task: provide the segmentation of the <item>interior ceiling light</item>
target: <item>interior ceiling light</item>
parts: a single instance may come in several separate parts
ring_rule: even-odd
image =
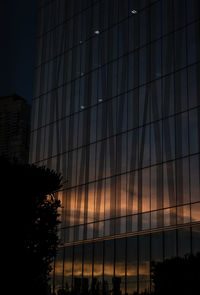
[[[134,9],[132,10],[131,11],[132,14],[137,14],[138,12],[138,11]]]
[[[97,35],[101,33],[100,32],[99,30],[95,30],[94,33],[95,34]]]
[[[98,102],[102,102],[103,100],[104,99],[100,98],[99,97]]]
[[[86,107],[83,105],[80,106],[81,110],[82,110]]]

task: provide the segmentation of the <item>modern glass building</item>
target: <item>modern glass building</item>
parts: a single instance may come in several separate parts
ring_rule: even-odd
[[[37,56],[35,68],[35,90],[33,102],[30,162],[39,165],[45,165],[62,173],[65,183],[58,195],[62,202],[61,245],[56,259],[52,281],[52,291],[58,294],[60,289],[65,294],[140,294],[153,291],[151,272],[151,262],[165,259],[200,252],[200,0],[191,0],[45,0],[39,1],[38,14]]]

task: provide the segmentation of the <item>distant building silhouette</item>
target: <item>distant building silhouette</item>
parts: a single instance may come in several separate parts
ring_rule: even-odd
[[[0,155],[12,161],[16,161],[20,163],[27,163],[28,161],[29,146],[30,124],[30,107],[27,103],[23,98],[16,94],[12,94],[12,95],[0,97]]]

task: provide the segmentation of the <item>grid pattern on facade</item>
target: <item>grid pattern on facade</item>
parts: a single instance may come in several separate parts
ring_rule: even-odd
[[[155,289],[152,280],[151,265],[156,262],[161,262],[165,259],[169,259],[175,257],[184,257],[184,255],[192,253],[195,254],[199,251],[200,235],[200,226],[191,227],[186,228],[130,237],[126,238],[109,240],[99,242],[83,244],[61,248],[58,254],[55,266],[55,292],[59,290],[65,290],[74,294],[130,294],[150,294]]]
[[[62,214],[62,234],[63,244],[90,239],[145,231],[200,222],[200,82],[200,2],[193,0],[168,0],[146,1],[129,0],[73,1],[57,0],[40,2],[41,6],[38,10],[38,45],[35,72],[35,91],[33,103],[30,162],[48,166],[61,172],[64,177],[65,185],[58,195],[64,207]]]

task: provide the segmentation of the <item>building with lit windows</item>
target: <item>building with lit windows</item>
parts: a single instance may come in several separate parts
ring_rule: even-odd
[[[17,162],[21,164],[28,164],[29,154],[30,130],[30,106],[25,99],[20,96],[16,94],[9,95],[0,97],[0,157],[5,158],[11,162]]]
[[[62,243],[56,258],[52,283],[52,289],[57,295],[60,289],[67,294],[125,294],[130,295],[153,291],[151,272],[151,262],[165,259],[200,252],[200,42],[200,1],[194,0],[39,0],[38,17],[37,57],[35,67],[35,91],[33,101],[30,161],[39,165],[45,165],[62,173],[66,184],[58,194],[63,204],[61,231]]]

